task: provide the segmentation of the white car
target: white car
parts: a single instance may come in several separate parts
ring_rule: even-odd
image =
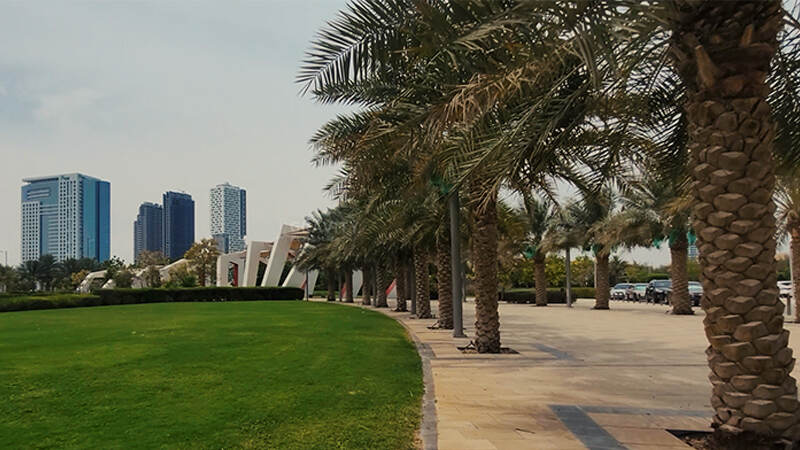
[[[628,290],[634,288],[633,284],[627,283],[617,283],[611,290],[611,298],[617,300],[623,300],[626,298],[626,294]]]
[[[778,281],[779,295],[782,298],[787,298],[787,299],[792,297],[792,281]]]

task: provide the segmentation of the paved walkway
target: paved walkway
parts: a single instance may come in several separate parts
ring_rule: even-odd
[[[453,339],[449,330],[428,330],[435,320],[413,320],[409,314],[381,310],[404,324],[422,344],[431,367],[434,385],[439,449],[659,449],[689,448],[666,430],[708,430],[711,413],[709,402],[710,386],[705,356],[706,339],[702,327],[702,312],[691,317],[667,315],[665,306],[613,302],[611,311],[590,310],[593,300],[580,300],[572,310],[560,305],[539,308],[528,305],[500,304],[502,343],[520,353],[497,355],[463,354],[456,348],[468,343],[470,339]],[[466,334],[473,335],[474,303],[464,304]],[[800,332],[792,334],[791,344],[800,343]],[[790,323],[790,329],[800,327]]]

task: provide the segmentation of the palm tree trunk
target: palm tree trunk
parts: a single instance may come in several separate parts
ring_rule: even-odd
[[[362,269],[363,282],[362,285],[362,305],[367,306],[371,305],[370,290],[371,292],[370,286],[370,282],[371,272],[368,267],[364,266]]]
[[[770,440],[781,437],[796,441],[800,436],[796,381],[790,376],[794,363],[783,321],[784,304],[779,301],[775,257],[775,207],[772,196],[775,181],[772,151],[775,129],[767,99],[769,88],[765,81],[777,46],[777,33],[783,27],[781,1],[699,2],[680,0],[673,20],[672,51],[676,67],[687,90],[686,108],[689,130],[690,173],[692,177],[693,225],[698,235],[699,260],[702,269],[704,324],[710,346],[707,351],[713,389],[711,404],[715,410],[714,425],[718,439],[729,439],[745,431]]]
[[[377,290],[375,298],[376,298],[376,302],[375,307],[381,308],[388,307],[387,297],[386,290],[390,281],[388,280],[387,271],[385,267],[381,264],[379,264],[376,269],[376,288]]]
[[[332,302],[336,301],[336,271],[330,268],[327,272],[327,301]]]
[[[538,252],[537,253],[533,260],[534,268],[534,276],[536,300],[535,306],[548,306],[547,295],[547,281],[545,269],[545,255]]]
[[[411,303],[410,312],[412,315],[416,315],[416,303],[417,305],[416,294],[415,269],[413,262],[413,254],[409,259],[406,266],[407,282],[407,297]]]
[[[595,295],[596,301],[593,309],[602,310],[608,310],[609,308],[610,287],[609,282],[609,255],[604,252],[600,252],[596,257],[595,272]]]
[[[344,272],[345,280],[345,297],[344,301],[347,303],[354,303],[353,280],[353,274],[352,269],[348,268]]]
[[[791,272],[792,276],[793,290],[792,295],[794,296],[793,300],[795,304],[795,322],[800,322],[800,296],[798,293],[800,293],[800,224],[797,224],[790,228],[790,242],[791,262],[792,268]],[[787,299],[787,303],[792,300]]]
[[[396,305],[395,312],[407,312],[407,294],[406,290],[407,280],[406,267],[403,259],[399,259],[395,267],[396,287]]]
[[[671,313],[677,315],[689,315],[693,314],[690,297],[689,298],[687,265],[688,255],[688,241],[684,232],[680,232],[673,243],[670,247],[671,262],[670,271],[672,282],[670,301],[672,308]]]
[[[495,195],[476,211],[476,228],[473,237],[473,244],[472,255],[475,274],[475,308],[476,312],[475,335],[475,341],[476,350],[480,353],[499,353],[501,349],[498,306],[497,251],[498,221]]]
[[[445,231],[437,238],[437,263],[436,267],[437,271],[438,309],[438,327],[445,329],[453,329],[453,295],[452,274],[449,232]]]
[[[416,287],[415,291],[417,307],[417,318],[431,318],[430,297],[428,263],[428,259],[427,255],[420,247],[414,250],[414,261],[415,279]]]

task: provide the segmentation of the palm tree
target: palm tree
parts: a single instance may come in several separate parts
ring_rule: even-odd
[[[547,200],[533,196],[529,190],[522,190],[523,203],[528,219],[529,230],[527,240],[526,257],[532,258],[534,266],[534,274],[536,301],[536,306],[547,306],[547,279],[545,271],[545,262],[547,254],[547,248],[544,244],[545,235],[552,227],[556,218],[556,209]]]
[[[732,2],[700,2],[678,1],[671,5],[670,27],[673,33],[670,43],[674,65],[687,90],[686,108],[689,125],[690,173],[693,179],[693,226],[698,236],[699,259],[703,270],[705,325],[710,344],[708,361],[712,371],[710,377],[715,386],[711,400],[716,412],[714,422],[721,434],[736,434],[747,431],[764,436],[800,437],[797,417],[772,400],[753,400],[753,393],[738,383],[741,367],[749,367],[749,361],[762,359],[769,363],[749,370],[755,377],[755,388],[760,391],[776,386],[785,394],[796,400],[795,382],[789,375],[794,362],[782,318],[782,308],[776,287],[774,202],[771,195],[775,182],[773,156],[774,125],[767,100],[770,89],[765,80],[778,47],[778,34],[783,26],[784,13],[778,0]]]
[[[453,284],[451,268],[451,240],[449,230],[442,230],[438,235],[436,241],[436,267],[438,302],[438,316],[437,327],[444,329],[453,329],[453,299],[452,292]]]
[[[583,239],[583,245],[586,250],[591,250],[595,256],[595,304],[593,309],[602,310],[608,310],[610,294],[609,275],[609,259],[613,246],[609,244],[607,240],[609,218],[613,215],[615,204],[615,194],[608,188],[598,192],[583,192],[580,200],[567,205],[567,212],[570,217],[569,221],[579,232]]]

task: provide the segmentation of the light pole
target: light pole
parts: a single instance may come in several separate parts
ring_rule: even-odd
[[[571,268],[570,253],[570,249],[568,246],[565,251],[566,255],[565,277],[566,285],[566,303],[569,308],[573,307],[572,306],[571,295]]]
[[[309,280],[308,269],[306,269],[305,272],[305,300],[308,301],[309,301]]]
[[[453,190],[449,199],[450,227],[451,257],[452,297],[453,307],[453,337],[461,338],[466,337],[463,330],[463,313],[462,294],[463,296],[461,269],[462,269],[460,250],[460,235],[459,198],[457,190]]]
[[[4,265],[7,266],[8,266],[8,251],[6,250],[0,250],[0,252],[3,252],[4,254],[5,261]]]

